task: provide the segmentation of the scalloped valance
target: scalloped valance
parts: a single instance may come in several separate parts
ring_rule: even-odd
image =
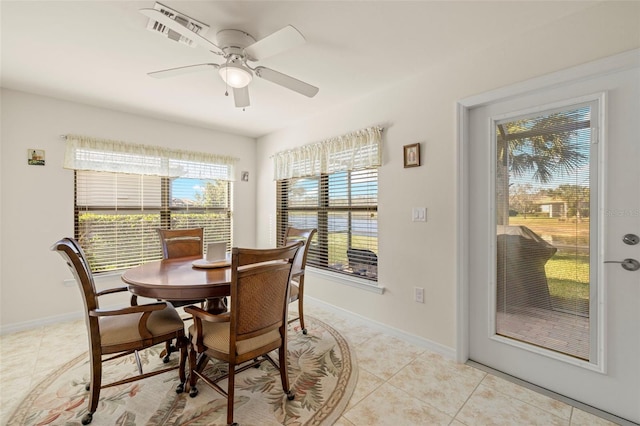
[[[273,156],[274,164],[274,180],[288,179],[294,177],[314,176],[321,174],[329,174],[341,171],[357,170],[380,167],[382,163],[381,155],[382,127],[370,127],[344,135],[278,153]]]
[[[76,170],[86,170],[127,173],[168,177],[178,177],[202,179],[211,179],[233,181],[235,176],[234,169],[237,159],[232,157],[200,152],[195,152],[145,145],[73,135],[67,135],[64,163],[64,168]]]

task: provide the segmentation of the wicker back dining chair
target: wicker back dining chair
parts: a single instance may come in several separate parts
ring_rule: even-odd
[[[268,249],[251,249],[233,248],[232,255],[230,294],[230,312],[220,315],[215,315],[194,306],[185,308],[185,311],[193,315],[194,323],[189,329],[189,374],[190,396],[195,397],[198,393],[196,383],[199,378],[228,399],[227,404],[227,424],[233,424],[234,393],[235,375],[266,360],[272,363],[279,370],[283,390],[290,401],[295,397],[290,390],[287,371],[287,319],[289,286],[294,258],[303,243],[298,242],[285,247]],[[215,378],[207,377],[204,373],[204,365],[199,365],[198,359],[219,359],[229,364],[228,373]],[[268,354],[277,349],[279,356],[279,367]],[[223,389],[218,382],[228,377],[227,390]]]
[[[127,383],[173,370],[179,369],[180,384],[176,390],[179,393],[183,391],[185,382],[186,349],[187,345],[183,322],[174,308],[164,302],[125,307],[120,309],[101,309],[99,301],[100,296],[129,290],[124,286],[97,292],[92,274],[84,253],[77,241],[71,238],[62,238],[50,248],[62,256],[71,270],[80,288],[84,303],[84,311],[88,334],[91,371],[89,383],[86,387],[89,392],[88,412],[82,419],[82,424],[90,424],[98,404],[101,389]],[[138,351],[176,338],[180,350],[180,361],[178,366],[166,368],[147,373],[143,373]],[[102,363],[130,354],[134,354],[138,368],[139,374],[108,384],[102,385]],[[103,355],[113,355],[104,359]]]
[[[203,228],[192,228],[190,229],[157,229],[161,244],[164,259],[177,258],[195,256],[203,256],[204,231]]]
[[[163,259],[202,256],[203,252],[204,231],[203,228],[194,228],[190,229],[156,229],[160,240],[163,255]],[[189,305],[196,303],[203,302],[198,300],[188,301],[171,301],[174,307],[179,307]],[[137,305],[137,295],[131,295],[131,306]]]
[[[204,228],[174,229],[159,229],[157,231],[160,241],[163,255],[163,259],[170,259],[198,256],[203,257],[204,235]],[[200,303],[203,307],[206,300],[168,300],[176,308]],[[176,350],[176,346],[167,341],[166,350],[164,360],[167,363],[170,359],[170,354]],[[134,303],[132,296],[132,305]]]
[[[157,229],[161,244],[164,259],[182,258],[186,257],[203,256],[204,232],[203,228],[192,228],[190,229]],[[180,307],[194,304],[195,303],[204,303],[204,300],[194,300],[190,301],[170,301],[174,307]]]
[[[293,269],[289,302],[292,303],[298,300],[298,315],[289,319],[289,323],[299,320],[303,334],[307,334],[307,330],[305,326],[304,317],[304,288],[305,272],[308,254],[312,239],[317,231],[317,228],[307,229],[301,229],[289,227],[286,232],[284,241],[286,245],[296,241],[304,241],[304,246],[298,253],[294,262]]]

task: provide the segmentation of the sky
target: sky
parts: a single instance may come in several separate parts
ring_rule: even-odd
[[[172,181],[172,197],[175,198],[195,200],[195,196],[199,193],[201,194],[205,184],[204,180],[185,178],[177,178]]]

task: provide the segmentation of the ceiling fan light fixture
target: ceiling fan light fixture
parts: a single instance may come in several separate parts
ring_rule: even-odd
[[[246,67],[242,65],[236,64],[231,62],[220,66],[219,71],[220,76],[225,82],[229,86],[233,88],[242,88],[247,86],[252,80],[253,75],[251,71]]]

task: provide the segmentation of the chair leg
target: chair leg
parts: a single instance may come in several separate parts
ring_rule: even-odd
[[[184,388],[186,380],[186,373],[185,373],[187,353],[187,348],[188,344],[186,338],[182,338],[177,340],[180,350],[179,372],[179,376],[180,382],[176,389],[176,393],[180,393],[184,392]]]
[[[88,404],[88,413],[82,418],[81,423],[84,425],[91,423],[93,414],[95,413],[98,404],[101,387],[102,361],[100,354],[96,354],[92,353],[90,362],[92,371],[91,374],[89,403]]]
[[[189,385],[190,389],[189,396],[193,398],[198,395],[198,391],[196,387],[197,376],[196,372],[198,367],[197,362],[196,351],[194,347],[190,343],[188,352],[189,366]]]
[[[176,347],[172,345],[172,340],[168,340],[170,341],[165,342],[165,355],[163,359],[163,363],[168,363],[170,360],[170,354],[176,350]]]
[[[140,375],[144,374],[143,373],[143,370],[141,361],[140,356],[138,351],[136,350],[134,353],[136,364]]]
[[[235,366],[230,363],[229,366],[228,387],[227,394],[227,425],[233,425],[233,411],[234,405],[235,371]]]
[[[288,400],[293,400],[295,397],[294,392],[290,390],[287,370],[288,366],[287,355],[287,350],[284,344],[279,347],[279,367],[282,385],[283,390],[286,395]]]
[[[299,293],[298,306],[298,312],[300,324],[303,334],[307,334],[308,332],[305,326],[304,319],[303,305],[303,301],[302,292]]]

